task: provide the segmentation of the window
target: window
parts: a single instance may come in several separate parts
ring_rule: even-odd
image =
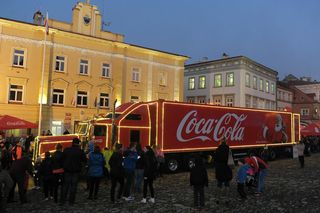
[[[206,86],[206,76],[200,76],[199,79],[199,89],[204,89]]]
[[[130,102],[132,102],[136,103],[140,101],[140,98],[137,96],[131,96],[130,98]]]
[[[142,118],[141,114],[129,114],[124,118],[127,120],[142,120]]]
[[[252,100],[252,108],[257,108],[257,103],[258,105],[257,101],[257,97],[253,97]]]
[[[269,93],[269,81],[266,81],[265,84],[265,92]]]
[[[24,50],[14,49],[13,62],[13,66],[24,67],[25,63],[25,59],[24,61],[25,55],[24,57],[25,52]]]
[[[253,88],[256,89],[257,89],[257,77],[255,76],[253,76]]]
[[[260,109],[264,109],[265,105],[265,103],[264,99],[260,99],[259,97],[258,102],[258,108]]]
[[[222,100],[222,96],[213,96],[213,104],[216,105],[221,105],[222,101],[220,100]]]
[[[265,109],[270,109],[270,102],[271,101],[267,100],[265,102]]]
[[[81,59],[80,62],[80,74],[84,75],[88,75],[89,63],[89,62],[90,61],[86,60]]]
[[[229,86],[234,86],[234,73],[227,73],[226,76],[226,82],[227,80],[226,85]]]
[[[22,102],[23,100],[23,86],[21,85],[10,85],[9,96],[9,102]]]
[[[55,69],[55,71],[62,72],[64,72],[65,68],[65,57],[61,56],[56,56]]]
[[[187,102],[190,103],[195,103],[195,97],[187,97]]]
[[[106,63],[103,63],[102,66],[102,71],[101,76],[106,78],[110,78],[110,64]]]
[[[168,85],[167,84],[167,74],[162,72],[160,72],[159,77],[159,85],[164,86]]]
[[[64,103],[64,90],[60,89],[53,89],[53,91],[52,104],[63,105]]]
[[[194,77],[190,77],[188,80],[188,89],[190,90],[194,90],[195,88],[195,78]]]
[[[301,108],[301,116],[305,116],[309,115],[309,108]]]
[[[271,106],[271,110],[275,110],[276,106],[275,102],[273,101],[270,102]]]
[[[273,94],[275,93],[275,87],[274,83],[271,83],[270,91],[272,95]]]
[[[86,91],[78,91],[77,96],[77,106],[87,106],[88,104],[88,95]]]
[[[214,87],[222,87],[222,75],[220,74],[215,74],[214,77]]]
[[[106,126],[102,125],[104,126],[97,125],[94,125],[94,136],[106,136]]]
[[[100,107],[103,108],[108,108],[109,106],[109,94],[107,93],[100,93],[99,104]]]
[[[234,105],[234,97],[232,96],[226,96],[226,101],[225,99],[226,103],[226,106],[231,107]]]
[[[251,74],[247,73],[245,75],[245,83],[246,87],[250,87],[250,75]]]
[[[199,96],[198,99],[198,103],[203,104],[207,103],[206,102],[206,96]]]
[[[259,90],[262,91],[263,91],[263,79],[259,79]]]
[[[248,108],[252,107],[251,106],[251,96],[250,95],[246,95],[245,98],[245,106]]]
[[[140,70],[136,68],[133,68],[132,73],[132,81],[136,82],[140,82]]]

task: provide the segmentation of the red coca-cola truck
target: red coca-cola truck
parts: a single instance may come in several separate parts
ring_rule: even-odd
[[[271,159],[274,159],[279,151],[290,148],[300,139],[299,127],[300,121],[300,115],[288,112],[270,111],[255,109],[242,108],[218,106],[205,104],[194,104],[160,100],[155,101],[134,103],[126,103],[116,108],[115,112],[93,120],[79,123],[77,127],[75,135],[53,136],[42,136],[37,138],[35,145],[35,157],[47,151],[53,151],[57,142],[61,143],[64,147],[70,145],[72,138],[77,137],[84,143],[94,136],[95,143],[102,148],[106,147],[111,148],[115,142],[123,144],[124,148],[128,146],[130,142],[135,142],[140,143],[143,147],[147,145],[155,145],[162,150],[165,155],[167,165],[169,170],[174,171],[183,166],[192,162],[192,155],[201,153],[203,156],[212,155],[224,137],[228,144],[235,154],[248,154],[252,152],[259,154],[261,150],[267,147],[269,151]]]

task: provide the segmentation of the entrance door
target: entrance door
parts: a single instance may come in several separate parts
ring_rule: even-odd
[[[138,130],[130,130],[130,143],[133,142],[140,143],[140,131]]]

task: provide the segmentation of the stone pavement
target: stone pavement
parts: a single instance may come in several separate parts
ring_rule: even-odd
[[[266,181],[266,189],[264,194],[259,197],[250,194],[247,200],[240,200],[236,190],[236,183],[233,178],[230,189],[230,203],[221,202],[216,204],[215,195],[217,191],[216,183],[213,169],[208,167],[209,181],[209,187],[205,189],[206,207],[199,212],[264,212],[264,213],[273,212],[298,212],[296,213],[304,212],[313,213],[320,212],[320,154],[315,154],[310,157],[305,157],[305,168],[301,170],[297,159],[283,159],[271,162]],[[130,202],[122,201],[119,203],[111,204],[109,197],[110,186],[103,184],[100,190],[98,200],[86,200],[88,194],[82,182],[79,187],[75,206],[66,205],[60,206],[56,204],[51,200],[47,201],[43,201],[43,194],[39,191],[28,190],[28,197],[29,203],[22,205],[19,203],[8,204],[8,212],[28,212],[32,213],[49,212],[109,212],[113,213],[122,212],[152,212],[156,213],[161,212],[179,212],[184,213],[200,211],[193,208],[193,194],[192,187],[189,186],[189,172],[183,172],[176,174],[169,174],[155,180],[155,186],[156,204],[149,203],[145,204],[140,203],[142,196],[141,194],[135,194],[135,200]],[[15,199],[19,198],[16,192]]]

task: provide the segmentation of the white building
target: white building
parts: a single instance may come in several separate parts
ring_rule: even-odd
[[[277,83],[277,110],[280,111],[292,111],[293,109],[293,101],[294,93],[292,89],[286,83],[279,81]]]
[[[276,88],[277,72],[244,56],[238,56],[236,57],[230,57],[211,61],[207,61],[191,64],[185,66],[184,81],[184,100],[188,102],[203,103],[207,103],[228,106],[244,107],[251,108],[269,109],[276,110]]]
[[[320,82],[305,82],[305,85],[304,82],[300,82],[300,84],[295,84],[295,87],[307,94],[315,94],[314,98],[316,102],[317,101],[320,102]]]

